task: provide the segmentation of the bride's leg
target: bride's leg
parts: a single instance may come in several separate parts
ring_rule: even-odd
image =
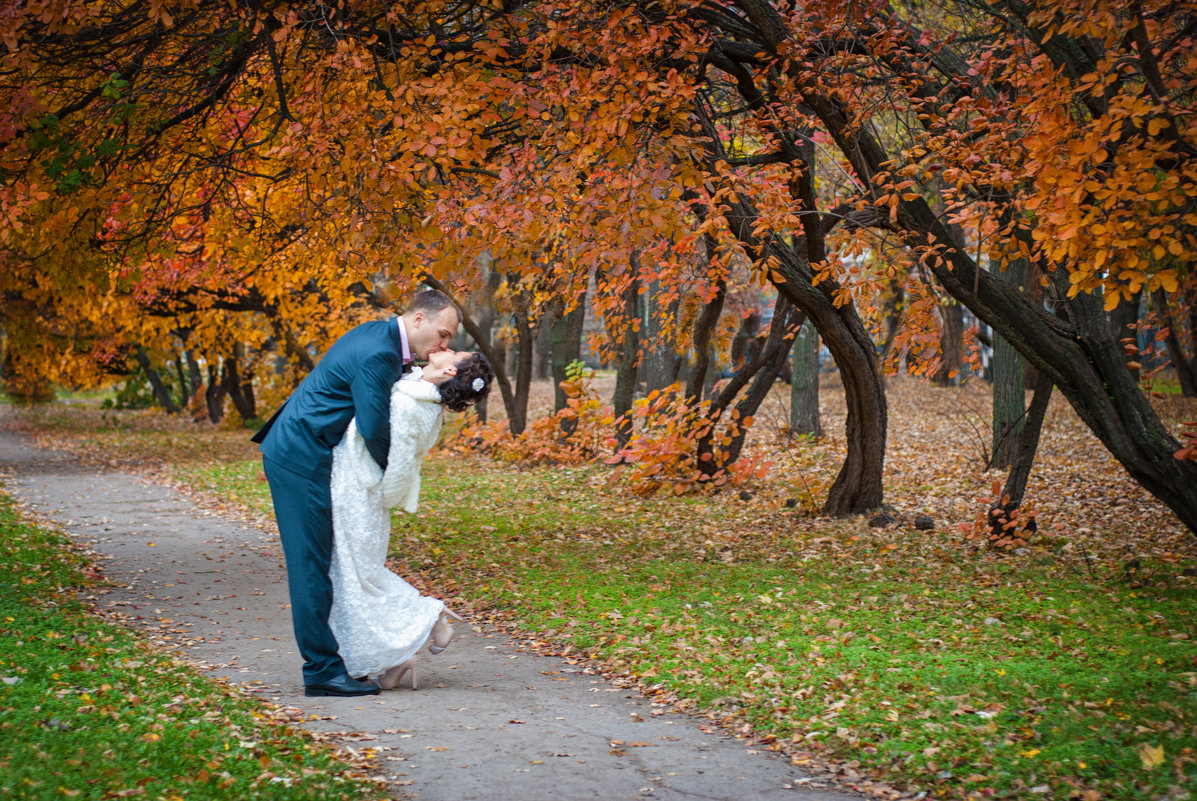
[[[379,688],[386,690],[396,689],[406,673],[411,672],[413,690],[418,690],[417,663],[417,657],[413,655],[406,661],[392,667],[378,677]]]
[[[455,635],[455,631],[448,618],[461,622],[463,620],[461,616],[447,608],[443,608],[442,612],[432,629],[429,641],[429,651],[434,655],[443,652]]]

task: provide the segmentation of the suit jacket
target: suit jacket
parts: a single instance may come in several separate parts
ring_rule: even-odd
[[[386,469],[390,440],[389,413],[391,387],[403,373],[402,344],[396,317],[387,320],[362,323],[337,340],[284,404],[253,437],[266,458],[302,475],[324,479],[331,474],[332,450],[342,438],[351,419],[357,417],[357,426],[371,455],[381,468]]]

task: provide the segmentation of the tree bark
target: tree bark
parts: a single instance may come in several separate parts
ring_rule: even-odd
[[[889,358],[904,316],[905,291],[901,282],[895,278],[890,278],[888,290],[884,296],[882,304],[884,323],[884,340],[881,347],[881,360],[884,364]]]
[[[199,365],[192,350],[184,350],[190,382],[193,394],[199,393],[203,384],[203,380]]]
[[[549,311],[542,315],[533,346],[533,376],[537,381],[552,378],[552,346],[551,341],[553,320]]]
[[[209,361],[207,368],[207,383],[205,391],[205,401],[207,406],[209,420],[213,423],[219,423],[224,417],[224,398],[227,393],[226,382],[222,376],[220,367],[213,361]]]
[[[569,365],[580,360],[586,298],[585,293],[576,300],[575,308],[564,312],[564,302],[560,301],[556,304],[552,318],[548,336],[551,373],[554,384],[554,411],[559,412],[567,407],[568,398],[562,385],[568,378],[568,369]],[[570,436],[577,428],[577,417],[562,417],[560,423],[563,436]]]
[[[192,390],[188,378],[183,350],[179,349],[174,351],[174,362],[179,382],[179,390],[180,398],[179,405],[181,409],[188,406],[191,396]]]
[[[1026,413],[1026,374],[1025,363],[1021,355],[1004,337],[995,333],[992,338],[992,444],[988,468],[1005,469],[1013,465],[1018,449],[1018,443],[1025,427]],[[1006,270],[996,273],[999,280],[1023,292],[1029,273],[1029,264],[1024,260],[1017,260],[1009,265]]]
[[[252,368],[247,367],[246,349],[243,343],[236,341],[230,354],[226,356],[224,363],[226,389],[235,409],[243,421],[250,421],[257,417],[253,383],[253,373]]]
[[[1153,307],[1167,333],[1164,340],[1172,366],[1176,372],[1183,397],[1197,397],[1197,356],[1191,361],[1187,356],[1178,336],[1170,305],[1164,291],[1157,289],[1151,295]]]
[[[1000,497],[991,506],[989,515],[991,541],[995,541],[1010,533],[1009,526],[1024,498],[1039,440],[1043,422],[1053,388],[1050,378],[1041,373],[1038,378],[1030,405],[1027,410],[1025,424],[1017,436],[1009,473]]]
[[[527,406],[534,365],[534,345],[537,333],[537,324],[531,318],[531,293],[522,289],[513,294],[513,317],[517,333],[517,358],[515,367],[516,381],[513,401],[508,410],[510,431],[513,436],[521,435],[527,426]],[[508,279],[509,284],[517,283],[520,277],[516,274],[509,274]]]
[[[638,328],[639,316],[639,279],[633,276],[622,294],[622,311],[620,324],[623,328],[616,365],[616,382],[612,401],[616,439],[619,448],[626,447],[631,438],[633,422],[630,414],[637,380],[640,340]]]
[[[181,410],[171,396],[160,375],[153,366],[146,351],[142,346],[138,345],[135,350],[135,356],[151,387],[154,396],[159,406],[163,408],[168,414],[176,414]]]
[[[932,379],[939,386],[958,386],[961,380],[964,363],[962,347],[963,325],[963,307],[957,302],[939,303],[939,309],[942,327],[940,339],[941,361],[938,369]]]
[[[642,296],[640,340],[644,348],[640,369],[640,379],[645,383],[645,392],[650,393],[666,388],[676,381],[678,366],[673,345],[666,337],[663,322],[666,318],[677,317],[677,299],[672,300],[663,308],[659,282],[652,281]]]
[[[709,384],[707,374],[711,372],[713,352],[712,340],[723,309],[726,292],[726,283],[720,280],[714,298],[705,304],[694,323],[692,338],[695,362],[689,376],[685,390],[687,401],[691,404],[695,404],[705,396],[705,389]]]
[[[804,323],[794,341],[792,351],[790,427],[791,436],[806,435],[817,437],[822,436],[821,419],[819,405],[819,336],[812,323]]]
[[[887,406],[882,377],[874,343],[852,304],[836,305],[833,293],[839,288],[834,281],[822,281],[816,287],[810,262],[774,234],[760,239],[753,232],[759,215],[743,194],[727,204],[729,208],[725,215],[733,232],[758,259],[773,257],[776,265],[773,282],[780,292],[812,321],[841,371],[847,408],[845,431],[847,454],[823,508],[825,514],[839,516],[862,513],[880,506],[883,499],[883,476],[887,423]]]

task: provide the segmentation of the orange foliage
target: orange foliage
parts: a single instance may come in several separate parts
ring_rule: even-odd
[[[638,424],[627,445],[607,459],[608,464],[622,464],[612,480],[623,477],[634,491],[644,494],[664,491],[679,495],[705,487],[737,486],[755,478],[764,478],[773,463],[770,459],[743,458],[729,464],[727,449],[735,435],[752,427],[752,418],[741,419],[735,409],[727,416],[731,419],[714,434],[710,453],[696,453],[696,444],[714,431],[720,421],[709,414],[710,400],[691,402],[686,399],[679,385],[650,393],[633,404],[631,417]]]
[[[469,449],[480,448],[501,460],[538,464],[583,464],[596,460],[608,451],[610,407],[601,402],[591,385],[593,373],[583,370],[573,370],[570,378],[560,383],[567,396],[565,408],[554,414],[534,420],[519,436],[511,437],[506,419],[486,424],[474,423],[466,427],[455,441],[455,446]]]

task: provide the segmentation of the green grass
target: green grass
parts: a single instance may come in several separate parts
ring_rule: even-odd
[[[0,797],[30,799],[145,797],[159,799],[356,799],[381,797],[376,785],[363,780],[326,750],[274,718],[269,708],[235,693],[140,643],[135,634],[92,613],[82,598],[90,589],[84,560],[61,535],[22,522],[8,497],[0,495],[0,539],[5,547],[0,572]]]
[[[500,609],[526,631],[637,677],[651,690],[732,726],[750,725],[757,736],[803,759],[846,761],[911,790],[958,798],[1188,798],[1197,779],[1197,590],[1178,564],[1155,574],[1152,586],[1138,588],[1111,571],[1080,574],[1065,568],[1046,545],[1021,558],[997,558],[971,550],[944,533],[869,530],[860,522],[800,518],[779,525],[727,496],[641,499],[603,492],[603,469],[498,469],[481,460],[435,458],[426,463],[420,514],[396,515],[393,554],[403,569],[482,608]],[[188,469],[189,479],[266,511],[270,502],[252,463]]]

